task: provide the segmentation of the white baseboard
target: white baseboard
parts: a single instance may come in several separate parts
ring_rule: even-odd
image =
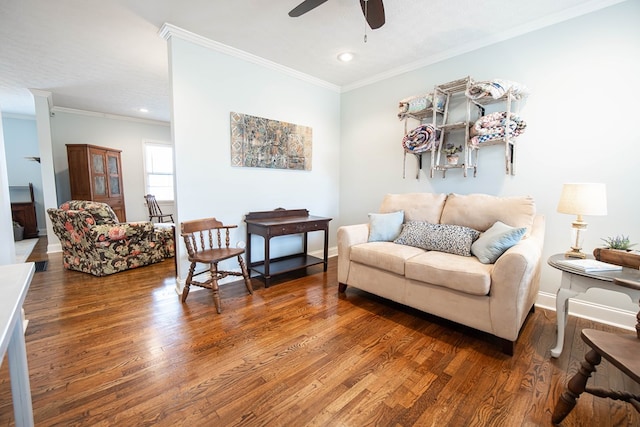
[[[594,321],[616,327],[628,330],[635,331],[635,326],[637,322],[636,316],[636,312],[627,311],[591,302],[574,299],[569,299],[569,314],[578,317]],[[535,306],[549,310],[556,311],[556,294],[540,291]]]
[[[62,247],[61,243],[56,243],[58,244],[48,244],[47,249],[47,253],[55,253],[62,252]]]

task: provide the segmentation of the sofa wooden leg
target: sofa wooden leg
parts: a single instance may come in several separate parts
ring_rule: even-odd
[[[339,286],[338,289],[340,293],[344,293],[346,291],[347,285],[348,284],[340,283],[339,282]]]
[[[512,341],[501,338],[502,344],[502,352],[505,354],[509,356],[513,356],[514,353],[515,341]]]

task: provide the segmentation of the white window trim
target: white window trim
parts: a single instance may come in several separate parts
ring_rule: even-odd
[[[174,190],[174,200],[157,199],[159,205],[169,206],[175,204],[175,152],[173,152],[173,145],[170,141],[156,140],[146,139],[142,141],[143,170],[144,191],[147,195],[149,186],[148,181],[148,176],[146,164],[146,149],[147,145],[171,146],[172,152],[173,168],[174,172],[173,176]]]

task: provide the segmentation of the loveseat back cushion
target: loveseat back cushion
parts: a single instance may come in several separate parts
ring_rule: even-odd
[[[501,197],[484,194],[477,194],[461,195],[453,193],[448,195],[441,217],[440,223],[462,225],[483,232],[490,228],[496,221],[500,221],[510,226],[517,228],[525,227],[529,235],[535,215],[535,202],[530,196]]]
[[[405,277],[410,280],[429,283],[473,295],[489,295],[491,280],[492,264],[482,264],[474,257],[462,257],[438,251],[430,251],[411,258],[405,263]]]
[[[380,208],[380,213],[389,213],[404,210],[404,221],[427,221],[433,223],[439,223],[440,219],[447,196],[446,194],[430,193],[406,193],[402,194],[389,194],[385,195]]]
[[[396,274],[405,275],[405,261],[417,255],[424,253],[425,250],[409,246],[399,245],[390,242],[370,242],[352,246],[350,253],[350,261],[382,269]]]

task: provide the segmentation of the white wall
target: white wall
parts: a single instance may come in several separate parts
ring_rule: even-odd
[[[169,39],[170,63],[170,77],[173,101],[173,114],[172,121],[175,149],[178,221],[214,216],[225,223],[240,225],[232,237],[232,242],[245,241],[244,215],[249,212],[270,210],[280,207],[287,209],[308,209],[311,214],[336,218],[338,214],[340,115],[339,93],[293,77],[287,73],[228,55],[174,36]],[[232,167],[230,152],[230,112],[237,112],[311,127],[313,132],[312,171],[297,171],[277,169]],[[273,256],[283,255],[294,246],[299,246],[299,239],[285,237],[272,240]],[[322,249],[323,233],[309,233],[309,249],[313,251]],[[253,261],[263,259],[262,238],[255,237]],[[335,245],[335,220],[330,225],[330,244]],[[186,262],[183,255],[179,270],[180,277],[186,277]],[[225,268],[238,268],[235,262],[229,262]],[[179,244],[179,255],[185,252]]]
[[[601,244],[600,238],[624,233],[640,244],[639,199],[640,170],[636,165],[640,152],[640,136],[635,129],[638,118],[640,60],[640,1],[629,1],[602,10],[367,86],[344,93],[341,99],[342,118],[341,139],[340,224],[366,222],[368,212],[377,210],[384,194],[414,191],[471,193],[478,192],[500,195],[530,195],[535,198],[538,211],[546,215],[547,222],[544,257],[569,249],[569,226],[574,217],[556,213],[557,202],[563,182],[603,182],[607,185],[609,214],[604,217],[586,217],[589,227],[584,246],[588,253]],[[438,175],[431,180],[423,171],[419,180],[415,180],[415,160],[407,158],[407,178],[402,178],[403,151],[401,145],[403,126],[396,116],[398,101],[406,97],[431,91],[434,85],[467,76],[480,80],[503,78],[526,84],[533,92],[520,111],[528,125],[526,132],[518,138],[516,176],[504,175],[503,149],[497,146],[481,149],[477,177],[463,178],[461,171],[449,171],[445,180]],[[583,300],[615,307],[635,313],[638,309],[627,297],[595,290]],[[559,285],[560,273],[544,264],[540,290],[554,295]]]
[[[13,242],[13,233],[11,207],[9,197],[9,187],[5,149],[5,143],[3,129],[2,111],[0,109],[0,243],[0,265],[14,264],[15,260],[15,248]]]
[[[46,235],[46,225],[44,203],[42,191],[42,185],[41,164],[35,161],[26,159],[26,157],[39,157],[38,139],[35,118],[5,115],[2,119],[3,123],[7,161],[7,169],[9,186],[26,186],[30,183],[33,183],[37,222],[40,235]]]
[[[135,221],[148,220],[148,214],[143,197],[146,193],[144,185],[143,154],[142,140],[171,141],[170,125],[166,123],[145,121],[92,114],[68,112],[53,109],[55,113],[51,119],[51,127],[56,187],[59,204],[70,199],[70,188],[66,144],[89,144],[123,150],[121,154],[123,174],[123,186],[127,221]]]

